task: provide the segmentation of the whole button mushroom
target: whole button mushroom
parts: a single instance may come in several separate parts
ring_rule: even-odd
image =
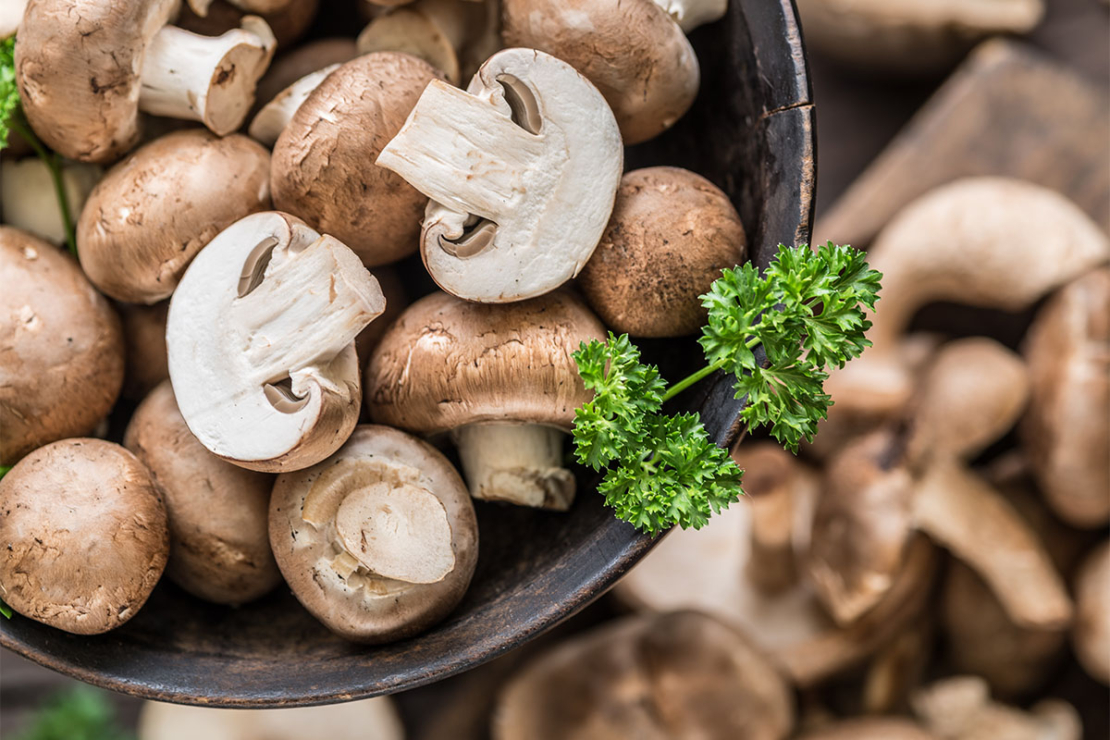
[[[578,283],[593,309],[611,330],[640,337],[673,337],[696,333],[706,319],[698,296],[708,292],[721,270],[743,263],[746,253],[746,236],[738,214],[726,195],[708,180],[688,170],[671,167],[655,167],[626,172],[621,182],[612,216],[596,250],[580,274]]]
[[[221,231],[243,217],[270,208],[269,174],[270,156],[262,146],[241,135],[218,138],[206,131],[196,129],[170,133],[144,146],[112,168],[92,192],[77,223],[77,244],[81,264],[87,276],[102,292],[124,302],[153,304],[170,296],[191,260]]]
[[[365,55],[349,61],[330,74],[309,94],[278,138],[273,151],[272,184],[275,207],[304,219],[310,225],[339,239],[356,252],[368,268],[390,263],[412,254],[417,249],[421,215],[427,199],[397,175],[373,164],[382,148],[397,134],[424,87],[440,73],[425,62],[407,54],[389,52]]]
[[[603,325],[576,299],[562,291],[531,300],[502,306],[471,303],[440,293],[429,295],[410,306],[388,330],[373,353],[366,374],[368,412],[374,421],[426,435],[453,432],[472,497],[566,511],[574,499],[575,476],[563,467],[563,433],[571,429],[576,409],[590,399],[571,355],[581,343],[606,337]]]
[[[1072,642],[1080,662],[1088,674],[1104,684],[1110,685],[1110,542],[1102,542],[1087,558],[1081,567],[1076,580],[1077,617],[1072,632]]]
[[[242,604],[265,595],[282,581],[268,539],[268,507],[274,476],[243,469],[210,454],[190,432],[178,410],[169,381],[163,382],[138,406],[127,428],[123,444],[149,468],[154,483],[162,495],[167,510],[171,549],[166,575],[186,591],[202,599],[223,604]]]
[[[165,508],[147,469],[129,452],[117,445],[94,439],[67,439],[42,447],[26,457],[0,480],[0,543],[0,598],[24,616],[75,634],[99,634],[115,628],[132,618],[145,603],[166,566],[169,548]]]
[[[385,426],[361,425],[335,455],[310,469],[279,475],[270,504],[270,539],[279,567],[300,602],[329,629],[349,640],[379,643],[410,637],[439,621],[454,608],[468,588],[478,557],[478,529],[473,507],[458,473],[441,453],[415,437]]]
[[[241,125],[253,102],[255,85],[267,67],[277,45],[265,21],[252,15],[243,19],[243,27],[215,38],[203,37],[166,24],[179,8],[176,0],[30,0],[21,28],[15,59],[21,103],[31,125],[44,142],[63,156],[83,161],[106,162],[114,160],[134,146],[139,138],[139,111],[167,117],[200,121],[219,136],[231,133]]]
[[[243,218],[219,234],[190,265],[171,300],[166,332],[169,372],[178,406],[190,430],[208,450],[242,467],[267,472],[298,470],[322,461],[342,445],[356,425],[362,396],[354,338],[384,310],[385,301],[377,282],[352,251],[331,236],[323,236],[288,214],[268,211]]]
[[[565,62],[532,49],[508,49],[497,53],[483,64],[465,92],[439,80],[429,83],[399,134],[381,151],[377,164],[401,175],[429,198],[421,236],[421,254],[428,271],[439,286],[453,295],[480,302],[505,303],[544,295],[578,274],[595,249],[611,214],[623,164],[623,150],[615,119],[597,89]]]
[[[0,225],[0,355],[0,465],[10,465],[35,448],[58,439],[87,434],[109,413],[119,394],[123,380],[124,348],[119,320],[106,300],[92,287],[73,259],[53,246],[20,231]]]

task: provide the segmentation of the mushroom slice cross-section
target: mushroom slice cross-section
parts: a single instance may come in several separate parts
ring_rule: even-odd
[[[169,370],[179,408],[193,434],[212,452],[246,468],[272,472],[308,467],[327,457],[347,439],[356,424],[361,395],[354,337],[384,310],[385,301],[377,282],[352,251],[331,236],[322,236],[289,214],[267,212],[241,219],[216,237],[193,261],[174,294],[167,323]]]
[[[623,167],[622,142],[615,118],[599,91],[568,64],[541,51],[508,48],[485,61],[465,92],[436,79],[429,84],[400,132],[379,155],[376,163],[397,173],[432,200],[427,207],[420,250],[430,274],[443,289],[464,299],[492,303],[512,302],[544,294],[577,275],[596,248],[612,211]]]

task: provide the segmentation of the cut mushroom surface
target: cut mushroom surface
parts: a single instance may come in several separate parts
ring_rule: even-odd
[[[165,568],[169,546],[165,508],[148,470],[135,456],[118,445],[94,439],[69,439],[43,446],[22,460],[0,480],[0,542],[0,597],[19,614],[74,634],[98,634],[118,627],[134,616],[144,604]]]
[[[385,642],[416,634],[446,616],[464,595],[477,561],[478,533],[473,507],[460,477],[443,455],[415,437],[387,427],[368,425],[359,427],[344,446],[329,459],[309,469],[280,475],[270,503],[270,538],[279,566],[300,602],[331,630],[347,639],[364,642]]]
[[[623,164],[623,150],[615,119],[598,90],[568,64],[540,51],[508,48],[485,61],[465,92],[436,79],[427,86],[401,131],[379,154],[377,164],[397,173],[429,198],[421,236],[421,255],[430,274],[444,290],[467,300],[492,303],[512,302],[545,294],[578,274],[595,249],[612,212]]]
[[[212,452],[243,467],[270,472],[299,469],[317,463],[340,447],[356,424],[362,396],[354,340],[360,331],[384,310],[384,299],[376,281],[353,252],[333,237],[321,235],[287,213],[267,212],[243,218],[218,235],[190,265],[172,299],[167,324],[167,344],[170,375],[179,408],[193,434]]]

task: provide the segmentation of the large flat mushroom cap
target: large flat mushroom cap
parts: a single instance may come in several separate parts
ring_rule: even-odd
[[[0,542],[0,598],[24,616],[75,634],[98,634],[119,626],[135,615],[153,590],[167,562],[169,543],[165,508],[147,469],[129,452],[117,445],[94,439],[68,439],[42,447],[23,459],[0,482]]]
[[[121,389],[124,367],[124,345],[119,320],[109,303],[92,287],[74,260],[57,248],[16,229],[0,226],[0,345],[0,464],[9,465],[39,446],[63,438],[87,434],[109,413]]]
[[[366,405],[374,421],[424,434],[441,433],[475,422],[517,420],[571,429],[576,409],[593,397],[584,387],[571,354],[583,342],[606,337],[604,327],[578,299],[562,291],[515,303],[490,305],[467,302],[444,293],[434,293],[412,304],[392,325],[373,352],[366,374]]]
[[[392,263],[416,251],[426,198],[396,174],[374,164],[379,153],[399,131],[427,83],[441,76],[437,70],[418,58],[403,53],[381,52],[354,58],[329,75],[307,98],[274,144],[272,178],[274,206],[299,217],[322,232],[335,236],[356,252],[368,267]]]
[[[147,43],[178,8],[178,0],[33,0],[28,4],[16,46],[17,81],[23,109],[34,131],[51,149],[68,158],[91,162],[110,162],[134,146],[139,138],[138,104],[140,93],[140,73]]]

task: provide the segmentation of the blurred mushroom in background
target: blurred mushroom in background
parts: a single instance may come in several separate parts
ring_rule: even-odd
[[[969,676],[957,676],[938,681],[918,691],[913,700],[914,712],[939,740],[1081,740],[1082,727],[1075,709],[1065,701],[1053,699],[1040,702],[1027,711],[992,701],[987,683],[981,678]]]

